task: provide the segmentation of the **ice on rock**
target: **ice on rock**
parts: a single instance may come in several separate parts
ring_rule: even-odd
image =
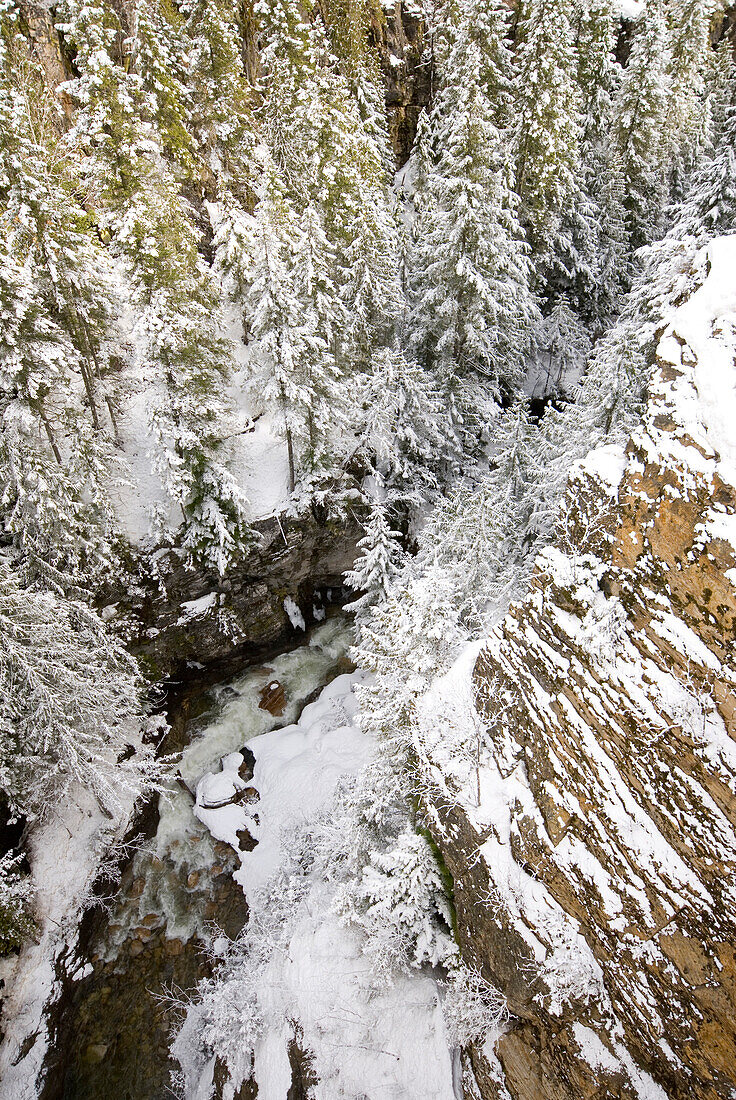
[[[284,600],[284,609],[292,625],[296,629],[306,630],[304,617],[296,601],[292,597],[288,596]]]

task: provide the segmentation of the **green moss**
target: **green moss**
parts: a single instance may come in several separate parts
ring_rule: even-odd
[[[438,867],[444,890],[449,905],[451,916],[451,930],[455,940],[459,945],[459,933],[455,900],[454,879],[447,866],[441,851],[430,831],[425,826],[415,825],[416,830],[427,842],[431,849]]]
[[[137,654],[135,659],[141,674],[146,684],[151,685],[161,683],[164,678],[160,667],[155,659],[147,654]]]

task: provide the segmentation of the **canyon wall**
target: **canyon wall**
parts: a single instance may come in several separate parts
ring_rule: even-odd
[[[472,691],[483,728],[484,749],[476,775],[464,794],[444,767],[443,793],[430,808],[434,831],[454,881],[463,954],[506,996],[510,1017],[503,1034],[465,1052],[466,1095],[492,1100],[666,1100],[712,1100],[736,1096],[736,748],[736,338],[736,237],[712,242],[706,282],[678,311],[659,343],[645,420],[625,447],[594,451],[572,474],[557,543],[538,559],[531,590],[480,652],[472,676]]]
[[[304,628],[322,618],[327,602],[341,602],[343,574],[353,565],[362,531],[357,515],[350,519],[329,520],[307,513],[298,517],[274,516],[254,523],[254,542],[245,555],[224,576],[184,563],[176,549],[163,549],[141,560],[137,579],[126,579],[125,591],[114,584],[102,597],[113,615],[124,615],[127,621],[130,647],[153,682],[179,674],[186,665],[211,665],[215,662],[228,662],[236,666],[302,638]]]

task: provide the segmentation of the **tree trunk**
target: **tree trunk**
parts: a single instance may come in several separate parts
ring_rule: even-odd
[[[295,471],[295,465],[293,443],[291,430],[287,423],[285,429],[287,446],[289,469],[290,493],[294,492],[296,482]],[[284,413],[287,411],[287,403],[283,383],[279,383],[281,406]]]
[[[122,445],[115,414],[113,401],[109,394],[105,392],[103,378],[98,358],[95,352],[86,321],[80,317],[80,320],[84,330],[85,336],[85,341],[90,355],[94,363],[96,376],[103,388],[104,399],[107,406],[113,430],[114,440],[117,447],[121,447]]]
[[[55,458],[59,466],[63,465],[62,457],[56,442],[51,425],[42,407],[39,407],[39,415],[41,420],[50,445]]]
[[[287,427],[286,432],[287,448],[288,454],[289,470],[290,492],[293,493],[295,489],[295,466],[291,430]]]
[[[92,421],[95,431],[99,431],[100,427],[96,404],[93,391],[92,382],[87,364],[82,358],[80,361],[80,370],[90,406]]]

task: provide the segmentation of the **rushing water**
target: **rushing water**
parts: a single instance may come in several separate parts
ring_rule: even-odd
[[[137,927],[148,914],[157,910],[166,915],[166,937],[187,940],[202,931],[206,913],[213,916],[204,895],[193,905],[191,890],[182,890],[181,883],[206,872],[216,862],[211,837],[192,814],[192,792],[201,776],[218,766],[221,757],[241,748],[249,739],[296,720],[305,702],[337,672],[353,639],[350,620],[338,614],[314,630],[307,644],[278,656],[268,663],[248,670],[228,684],[210,689],[210,705],[190,730],[191,742],[183,753],[178,770],[188,790],[175,783],[159,800],[159,826],[153,842],[134,858],[133,879],[146,882],[136,910],[127,915]],[[275,716],[259,706],[262,689],[274,679],[283,685],[287,704],[281,716]],[[115,929],[114,943],[120,943],[120,929]]]
[[[162,996],[174,988],[187,992],[209,971],[206,947],[216,926],[235,936],[247,917],[241,889],[231,879],[235,855],[226,845],[217,844],[193,814],[192,791],[203,774],[218,767],[221,756],[240,749],[249,739],[295,721],[307,701],[345,667],[352,638],[351,620],[338,612],[314,630],[305,644],[206,692],[203,714],[186,728],[188,742],[179,764],[180,779],[159,799],[157,827],[153,835],[140,841],[125,870],[118,896],[113,900],[110,918],[90,944],[91,971],[77,985],[61,1027],[60,1042],[66,1067],[62,1085],[50,1094],[70,1100],[158,1100],[169,1096],[168,1038],[174,1015]],[[262,689],[275,679],[284,687],[286,707],[278,718],[259,706]]]

